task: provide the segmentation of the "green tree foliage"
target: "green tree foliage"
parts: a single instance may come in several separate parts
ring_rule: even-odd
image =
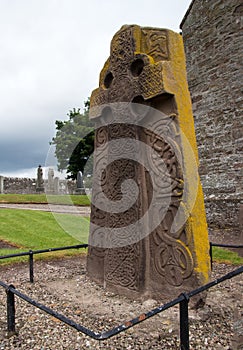
[[[58,162],[58,170],[62,171],[66,169],[67,177],[68,178],[76,179],[78,171],[87,172],[85,173],[92,176],[92,166],[90,162],[87,162],[94,150],[94,127],[93,122],[89,120],[88,111],[89,113],[89,100],[86,101],[83,113],[80,112],[80,108],[76,109],[70,110],[68,114],[69,119],[65,121],[56,120],[56,136],[52,140],[51,144],[56,146],[55,152]],[[87,166],[85,168],[86,162]]]

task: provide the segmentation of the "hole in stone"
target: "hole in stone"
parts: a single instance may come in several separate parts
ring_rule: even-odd
[[[139,95],[137,96],[135,96],[132,101],[132,103],[143,104],[145,104],[146,103],[143,97],[144,96]]]
[[[112,111],[110,107],[106,107],[102,110],[101,117],[106,122],[111,122],[113,118]]]
[[[114,77],[113,76],[112,72],[108,72],[105,77],[104,82],[104,84],[105,88],[109,88],[110,87]]]
[[[142,59],[138,58],[139,59],[134,60],[131,65],[131,72],[134,77],[135,77],[139,76],[142,72],[144,67],[144,61]]]
[[[131,103],[130,107],[133,114],[139,116],[137,115],[144,116],[148,113],[150,104],[149,102],[144,100],[143,96],[139,95],[135,97],[134,97]],[[147,106],[149,107],[146,107]]]

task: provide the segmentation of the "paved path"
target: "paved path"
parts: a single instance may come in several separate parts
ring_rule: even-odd
[[[89,216],[90,214],[90,207],[86,206],[63,205],[45,204],[20,204],[0,203],[0,208],[17,209],[36,210],[40,211],[53,212],[58,213],[73,214],[85,216]]]

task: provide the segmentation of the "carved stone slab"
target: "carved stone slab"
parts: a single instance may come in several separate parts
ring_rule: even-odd
[[[210,270],[208,237],[202,191],[197,171],[198,160],[191,104],[187,85],[184,53],[181,35],[165,29],[143,28],[133,25],[122,27],[112,38],[110,56],[100,74],[99,88],[92,92],[90,118],[94,119],[96,126],[95,139],[94,172],[91,214],[91,223],[87,264],[88,276],[109,289],[132,297],[169,299],[207,282]]]

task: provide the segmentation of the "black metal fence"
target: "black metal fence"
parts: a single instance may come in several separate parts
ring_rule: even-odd
[[[39,254],[58,251],[65,250],[75,249],[88,248],[88,244],[79,244],[81,245],[65,246],[66,247],[51,248],[40,250],[30,250],[27,252],[18,253],[0,256],[0,259],[6,259],[15,257],[28,256],[29,256],[29,280],[32,284],[34,281],[34,255]],[[212,270],[212,265],[213,259],[212,254],[213,256],[213,246],[228,248],[243,249],[243,245],[231,245],[214,243],[210,242],[210,249],[209,251],[211,264],[211,268]]]
[[[149,318],[166,310],[178,304],[179,304],[180,339],[180,348],[183,350],[189,350],[189,319],[188,306],[190,298],[228,279],[235,277],[243,272],[243,266],[211,282],[188,293],[183,293],[177,298],[165,304],[124,323],[107,331],[99,333],[87,328],[84,326],[79,324],[67,317],[44,305],[22,293],[12,285],[8,285],[0,281],[0,286],[6,289],[7,299],[7,329],[10,334],[15,334],[15,295],[30,304],[36,307],[50,315],[56,318],[80,332],[85,334],[90,337],[97,340],[104,340],[112,337],[144,321]]]
[[[79,244],[81,245],[65,246],[66,247],[51,248],[39,250],[30,250],[27,252],[18,253],[1,256],[0,255],[0,259],[6,259],[15,257],[28,256],[29,256],[29,279],[32,284],[34,281],[34,255],[39,254],[51,252],[66,250],[75,249],[87,248],[88,246],[88,244]]]
[[[178,304],[179,304],[180,339],[180,348],[183,350],[189,350],[189,318],[188,305],[191,298],[196,295],[228,279],[235,277],[243,272],[243,265],[233,271],[205,285],[193,290],[188,293],[183,293],[177,298],[165,304],[124,323],[107,331],[101,332],[96,332],[79,324],[67,317],[44,305],[22,293],[12,285],[8,285],[1,281],[0,284],[5,289],[7,296],[7,329],[10,335],[16,333],[15,322],[15,316],[16,312],[15,307],[15,296],[17,296],[21,299],[45,312],[50,315],[58,319],[64,323],[74,328],[78,331],[85,334],[90,337],[97,340],[104,340],[112,337],[144,321],[149,318],[166,310]],[[33,282],[33,255],[53,251],[71,249],[87,248],[88,244],[80,245],[32,251],[16,254],[1,256],[0,259],[4,259],[19,256],[29,255],[30,267],[30,281]],[[212,255],[212,246],[220,246],[234,248],[243,248],[243,246],[221,245],[210,243],[210,252]]]

